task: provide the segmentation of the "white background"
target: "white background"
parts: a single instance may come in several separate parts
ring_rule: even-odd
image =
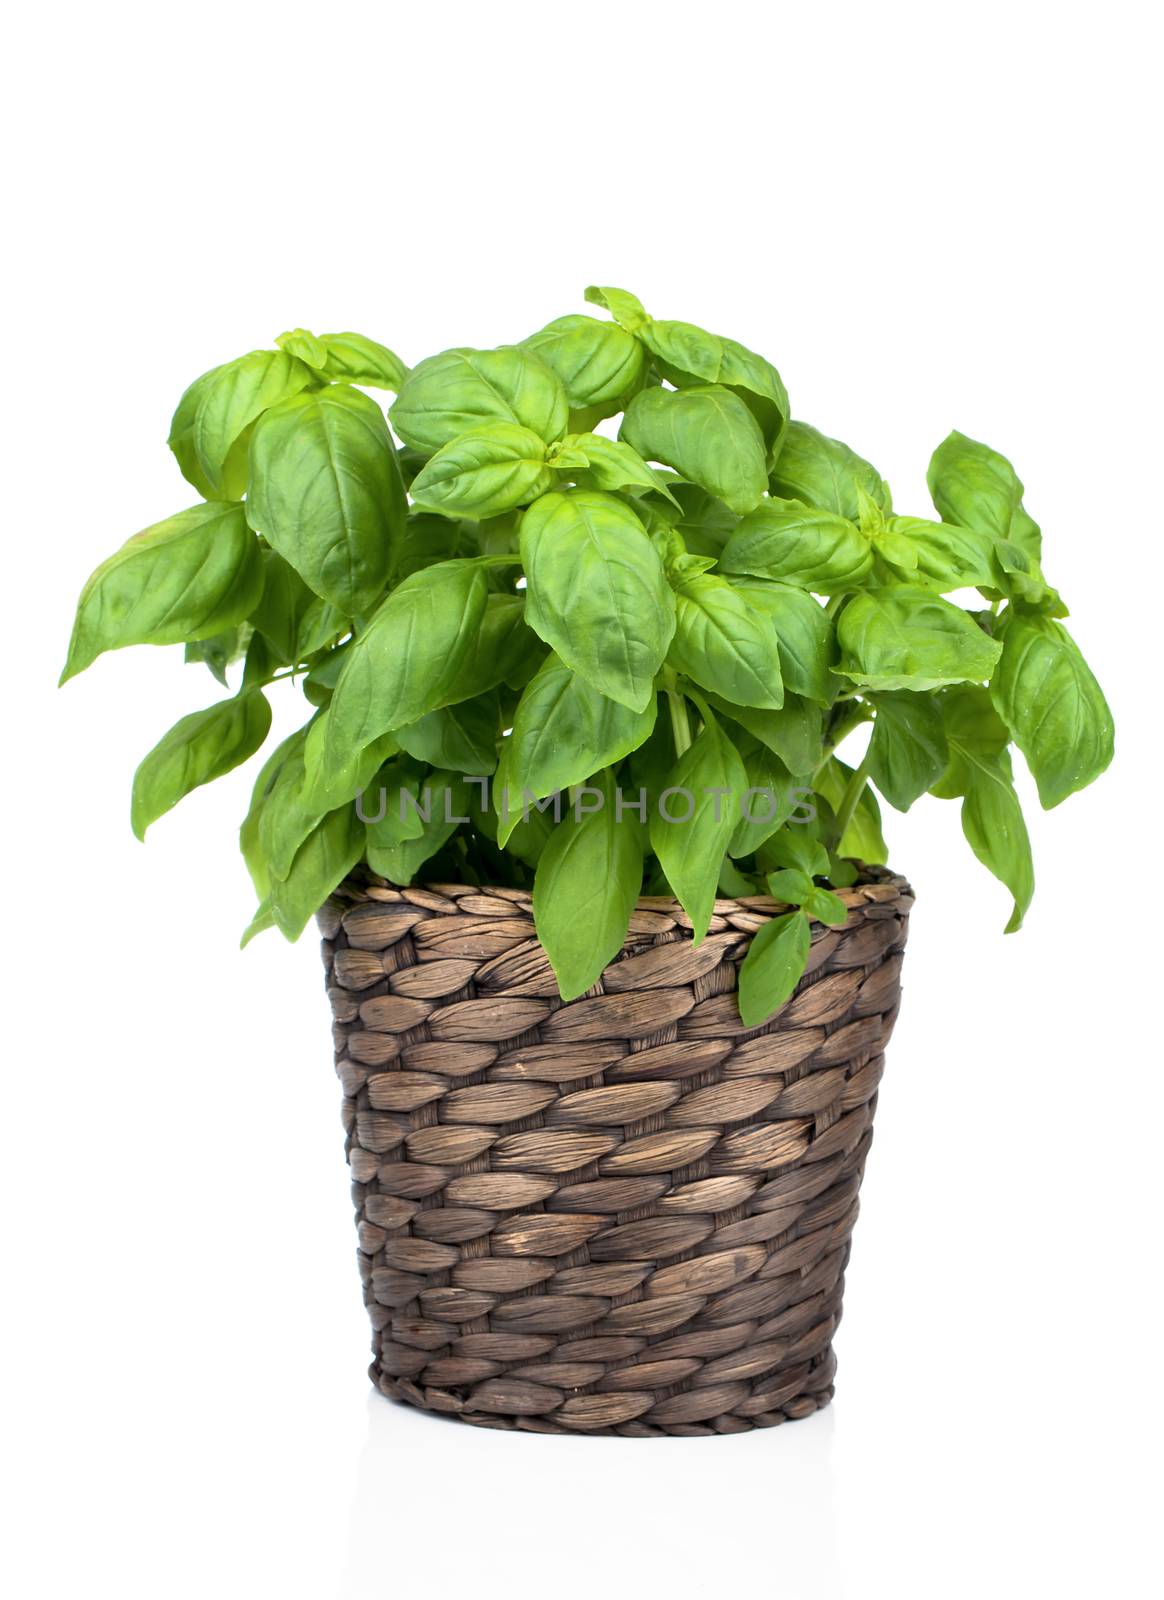
[[[8,1592],[20,1596],[380,1595],[914,1597],[1149,1594],[1148,1519],[1158,1499],[1159,839],[1160,260],[1155,55],[1146,6],[1020,6],[516,5],[57,7],[18,20],[6,98],[10,285],[3,338],[6,970],[2,1262]],[[892,1048],[848,1287],[836,1406],[808,1423],[718,1440],[640,1442],[509,1436],[438,1423],[372,1397],[326,1011],[314,940],[235,947],[251,907],[233,836],[251,779],[246,771],[189,799],[139,846],[127,827],[132,768],[176,717],[213,699],[213,683],[170,651],[128,650],[56,692],[76,591],[91,568],[132,532],[193,501],[164,445],[171,407],[191,377],[296,325],[364,330],[412,360],[450,344],[508,342],[573,309],[589,281],[629,286],[654,310],[733,335],[778,363],[798,414],[851,442],[891,480],[899,507],[924,514],[927,456],[953,425],[1009,453],[1045,532],[1047,568],[1115,708],[1119,755],[1104,781],[1049,816],[1028,796],[1040,886],[1026,930],[1004,940],[1005,896],[962,843],[956,807],[929,800],[887,824],[895,862],[918,888],[902,1018]]]

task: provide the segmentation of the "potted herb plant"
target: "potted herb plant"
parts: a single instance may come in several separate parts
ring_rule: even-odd
[[[116,647],[181,644],[228,692],[177,723],[140,763],[131,812],[138,836],[189,792],[257,754],[272,724],[267,691],[287,680],[303,691],[307,720],[264,760],[240,839],[260,904],[245,938],[272,926],[294,940],[318,914],[334,1014],[376,1382],[385,1393],[486,1426],[641,1435],[729,1433],[809,1414],[832,1396],[834,1330],[913,896],[886,865],[877,796],[904,812],[925,793],[958,801],[969,846],[1010,893],[1015,931],[1033,895],[1031,849],[1012,779],[1010,744],[1020,749],[1049,808],[1094,779],[1112,758],[1112,718],[1041,569],[1041,537],[1009,461],[957,432],[935,450],[928,477],[936,518],[897,514],[879,472],[842,443],[791,417],[784,385],[772,364],[737,342],[652,316],[624,290],[586,291],[610,316],[566,315],[514,346],[443,351],[409,370],[387,348],[359,335],[294,332],[201,376],[179,400],[169,444],[201,502],[136,535],[94,573],[82,593],[64,678]],[[848,764],[839,749],[863,729],[865,753]],[[395,394],[386,415],[368,389]]]

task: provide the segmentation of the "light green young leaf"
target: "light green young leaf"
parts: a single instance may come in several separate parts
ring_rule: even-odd
[[[329,708],[326,765],[339,767],[355,751],[361,750],[386,733],[413,723],[430,711],[471,695],[467,672],[479,638],[488,594],[486,568],[470,559],[439,563],[413,574],[392,591],[348,650]]]
[[[589,787],[597,794],[582,794],[578,808],[595,806],[579,818],[573,810],[553,830],[538,862],[532,895],[536,932],[556,974],[562,999],[569,1001],[587,990],[622,948],[642,883],[643,852],[641,827],[629,818],[615,816],[615,783],[609,772],[601,773]]]
[[[667,657],[671,665],[703,687],[736,704],[776,709],[783,705],[784,695],[779,652],[774,630],[765,614],[752,606],[744,593],[717,575],[702,572],[678,582],[676,589],[676,631]]]
[[[940,708],[930,697],[906,692],[878,694],[875,701],[876,718],[867,756],[870,777],[881,793],[897,809],[904,812],[941,777],[947,766],[948,753]]]
[[[144,758],[134,775],[131,820],[136,837],[143,840],[147,827],[175,806],[186,794],[234,769],[258,750],[267,736],[271,721],[270,706],[261,692],[251,690],[181,719]]]
[[[805,972],[811,943],[809,920],[803,911],[797,910],[771,919],[753,936],[739,974],[739,1006],[741,1018],[746,1028],[759,1027],[787,1002]]]
[[[531,430],[548,444],[560,438],[567,430],[568,408],[565,390],[556,375],[534,353],[516,346],[504,346],[494,350],[452,349],[422,361],[410,372],[389,412],[393,427],[406,444],[428,455],[465,432],[496,421],[514,423]]]
[[[1034,871],[1029,837],[1013,783],[1007,729],[993,710],[988,691],[974,686],[948,690],[940,700],[950,756],[949,767],[932,791],[943,798],[963,797],[962,824],[964,833],[977,858],[1010,890],[1015,905],[1005,931],[1009,933],[1019,930],[1034,893]]]
[[[993,583],[994,542],[984,530],[967,528],[915,518],[894,516],[886,520],[883,534],[904,541],[911,554],[907,565],[910,581],[941,593]],[[881,553],[893,562],[893,557],[884,548]]]
[[[408,375],[408,369],[396,354],[387,347],[358,333],[342,332],[321,335],[319,341],[325,352],[325,372],[334,381],[381,389],[395,393],[399,391]]]
[[[988,680],[1000,655],[1002,646],[985,634],[967,613],[924,589],[903,586],[862,592],[853,597],[840,613],[836,630],[842,657],[836,670],[862,687],[877,690],[905,689],[923,691],[962,681]]]
[[[266,902],[270,893],[271,871],[262,848],[260,828],[263,809],[278,780],[284,766],[298,755],[301,762],[303,745],[308,732],[308,725],[297,730],[277,746],[261,768],[252,790],[250,805],[239,831],[240,849],[249,872],[259,901]],[[273,926],[273,918],[265,925]]]
[[[851,858],[871,864],[884,864],[888,859],[888,850],[882,830],[880,807],[873,791],[866,781],[847,828],[837,844],[836,853],[843,858]],[[833,755],[815,776],[815,787],[818,794],[836,815],[855,770]]]
[[[745,403],[730,390],[715,384],[674,390],[652,388],[640,391],[627,405],[619,435],[647,460],[662,462],[742,514],[754,510],[766,490],[766,448],[759,426]]]
[[[247,490],[247,437],[250,427],[262,413],[301,392],[318,379],[308,365],[285,351],[256,350],[218,368],[203,384],[192,422],[191,441],[201,474],[218,499],[239,499]]]
[[[205,499],[235,499],[236,495],[216,494],[214,487],[202,470],[194,444],[194,423],[202,399],[214,385],[224,368],[220,365],[203,374],[187,387],[180,399],[171,420],[168,443],[183,476]]]
[[[992,538],[1011,541],[1037,564],[1040,558],[1041,535],[1038,528],[1022,508],[1023,486],[1010,462],[1003,455],[955,430],[935,449],[926,477],[934,504],[944,522],[987,532]]]
[[[807,590],[786,584],[751,578],[735,578],[732,583],[754,609],[764,614],[775,628],[784,683],[790,690],[826,705],[831,704],[837,693],[838,681],[831,669],[836,660],[836,646],[833,625],[826,611]]]
[[[1048,810],[1096,779],[1111,762],[1114,752],[1113,718],[1100,687],[1066,628],[1053,619],[1008,608],[1002,623],[1003,652],[991,685],[992,702],[1023,754],[1037,783],[1041,804]]]
[[[522,342],[522,348],[532,351],[557,376],[564,389],[571,412],[596,412],[603,417],[620,411],[627,398],[641,387],[646,372],[646,357],[641,343],[618,325],[584,315],[571,315],[559,318]]]
[[[398,462],[379,406],[354,388],[335,385],[292,398],[262,415],[251,438],[251,488],[247,503],[248,520],[320,596],[351,618],[370,607],[384,588],[403,534],[407,508]]]
[[[831,511],[813,509],[798,501],[773,499],[764,502],[738,524],[723,550],[719,565],[724,572],[781,581],[827,595],[842,593],[859,585],[872,568],[872,550],[869,541],[851,520]]]
[[[766,880],[768,892],[778,902],[800,908],[812,894],[815,886],[810,876],[798,868],[786,868],[768,873]]]
[[[637,517],[625,502],[611,495],[587,491],[545,494],[526,511],[521,524],[521,554],[527,580],[526,620],[530,627],[575,671],[601,693],[636,711],[645,710],[654,693],[654,678],[663,661],[675,627],[675,605],[659,559]]]
[[[748,786],[746,771],[737,750],[716,722],[710,720],[688,750],[677,760],[658,804],[650,809],[650,842],[669,884],[692,921],[695,943],[699,943],[707,932],[713,910],[720,865],[739,821],[739,800]]]
[[[810,880],[818,876],[828,876],[830,869],[829,853],[821,842],[803,827],[790,827],[783,830],[770,840],[767,852],[769,858],[787,869],[798,870]]]
[[[648,320],[639,336],[655,358],[655,365],[665,379],[679,387],[701,384],[721,385],[734,391],[755,416],[769,450],[777,444],[787,424],[789,412],[787,392],[777,370],[766,359],[736,341],[709,333],[688,322]]]
[[[840,441],[829,438],[804,422],[792,421],[787,427],[770,479],[771,495],[835,513],[854,522],[859,518],[858,488],[866,492],[886,515],[892,510],[889,488],[873,466]]]
[[[573,458],[574,468],[570,474],[580,486],[611,492],[626,489],[653,490],[680,508],[667,481],[661,473],[649,466],[630,445],[592,433],[569,434],[562,440],[562,451],[552,459],[551,466],[565,468],[568,457]],[[582,475],[578,476],[578,466],[582,468]]]
[[[246,521],[242,505],[210,502],[183,511],[136,534],[90,576],[80,597],[62,683],[86,668],[103,652],[141,643],[168,644],[211,637],[244,620],[258,601],[262,582],[259,546]]]
[[[619,325],[632,334],[638,334],[649,319],[643,305],[633,294],[619,288],[598,286],[589,286],[585,291],[584,298],[589,303],[596,304],[607,310]]]
[[[497,422],[482,425],[458,436],[436,452],[413,480],[410,492],[415,505],[447,515],[480,519],[498,515],[532,500],[552,487],[554,479],[546,460],[546,445],[532,430],[512,423]]]

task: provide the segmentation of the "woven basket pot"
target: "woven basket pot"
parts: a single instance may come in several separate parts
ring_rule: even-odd
[[[623,950],[588,996],[563,1005],[534,930],[528,893],[447,885],[398,890],[367,876],[348,881],[320,913],[358,1223],[360,1268],[374,1332],[373,1382],[388,1396],[487,1427],[636,1436],[729,1434],[809,1415],[831,1399],[843,1282],[887,1040],[895,1017],[911,892],[904,879],[876,869],[843,895],[850,917],[842,930],[814,924],[808,970],[792,998],[764,1028],[744,1029],[736,1009],[736,976],[750,937],[776,910],[771,899],[718,900],[709,935],[695,947],[686,915],[673,900],[640,900]]]

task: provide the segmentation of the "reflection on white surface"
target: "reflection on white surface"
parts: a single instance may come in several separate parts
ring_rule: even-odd
[[[373,1394],[368,1399],[367,1435],[361,1452],[341,1584],[340,1600],[374,1600],[420,1587],[432,1594],[580,1597],[746,1595],[752,1600],[835,1600],[842,1595],[833,1462],[834,1412],[831,1407],[802,1422],[720,1438],[642,1440],[528,1435],[480,1429],[418,1413]]]

